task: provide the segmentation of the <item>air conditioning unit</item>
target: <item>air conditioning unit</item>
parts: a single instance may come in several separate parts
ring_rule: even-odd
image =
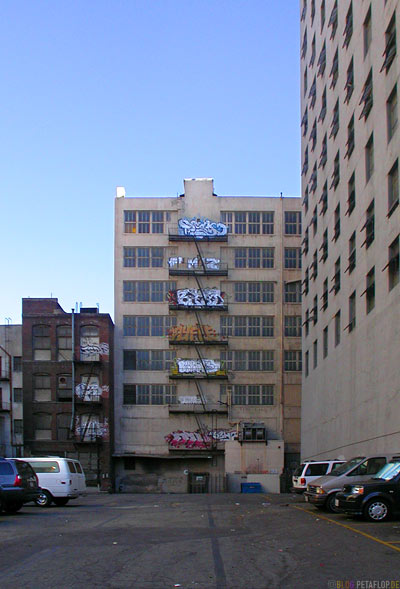
[[[243,442],[262,442],[267,444],[267,430],[264,423],[254,423],[243,423],[241,426],[241,430],[239,433],[239,441],[242,445]]]

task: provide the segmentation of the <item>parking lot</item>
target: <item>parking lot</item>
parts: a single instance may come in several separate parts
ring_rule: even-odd
[[[37,589],[52,588],[110,588],[163,589],[175,587],[205,589],[250,589],[335,587],[339,589],[374,586],[365,583],[382,583],[376,587],[400,588],[400,519],[378,524],[351,519],[343,515],[322,513],[305,503],[301,496],[252,494],[180,495],[140,495],[92,493],[63,507],[42,508],[26,505],[17,515],[0,515],[0,574],[2,589],[20,586]]]

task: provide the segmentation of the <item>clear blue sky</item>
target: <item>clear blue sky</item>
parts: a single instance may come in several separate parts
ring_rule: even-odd
[[[300,195],[299,60],[299,10],[297,0],[54,0],[3,0],[0,5],[1,89],[0,195],[2,272],[0,299],[0,324],[9,316],[14,324],[21,322],[21,297],[56,297],[67,312],[79,301],[85,306],[100,304],[100,311],[113,314],[113,205],[116,185],[125,186],[128,196],[175,195],[182,192],[184,177],[214,177],[217,195]]]

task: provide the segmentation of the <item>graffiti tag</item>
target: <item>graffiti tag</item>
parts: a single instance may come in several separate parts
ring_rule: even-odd
[[[221,363],[219,360],[205,359],[201,360],[197,359],[193,360],[189,359],[179,359],[179,358],[175,360],[178,367],[178,373],[189,373],[193,374],[200,373],[218,373],[221,369]]]
[[[227,234],[227,226],[220,222],[212,221],[206,218],[198,218],[194,217],[192,218],[182,218],[178,220],[178,231],[179,235],[185,235],[194,236],[199,238],[223,236]]]
[[[201,404],[201,401],[199,397],[197,396],[180,396],[182,397],[178,397],[178,402],[181,404]]]
[[[179,324],[178,326],[174,326],[168,331],[168,335],[171,341],[214,341],[218,339],[218,335],[214,328],[208,325],[200,326],[199,324],[193,325],[187,325]]]
[[[187,288],[185,289],[171,290],[168,294],[168,299],[171,304],[180,305],[190,307],[209,306],[216,307],[224,305],[224,297],[225,293],[216,288],[194,289]]]
[[[213,440],[220,442],[227,442],[236,438],[236,431],[224,430],[210,430],[205,433],[184,431],[177,430],[165,436],[166,442],[171,446],[177,448],[181,447],[190,448],[209,448],[211,445]]]

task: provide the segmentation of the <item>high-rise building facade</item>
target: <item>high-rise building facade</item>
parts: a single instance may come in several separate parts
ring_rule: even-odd
[[[400,153],[400,138],[398,126],[398,82],[400,63],[397,49],[400,18],[399,0],[303,0],[301,8],[301,74],[302,186],[304,228],[303,243],[303,339],[304,369],[302,393],[302,458],[334,457],[343,454],[346,458],[365,452],[398,450],[400,446],[399,420],[400,414],[400,329],[399,236],[400,230],[398,160]]]
[[[300,297],[301,203],[299,198],[220,197],[215,195],[211,178],[184,180],[184,194],[175,198],[127,198],[122,187],[118,188],[115,203],[115,391],[115,449],[116,487],[121,490],[190,492],[197,483],[207,485],[228,473],[249,473],[279,477],[284,465],[284,453],[289,464],[299,458],[301,363],[301,314]]]
[[[88,485],[97,485],[103,490],[111,489],[113,480],[111,458],[112,437],[113,367],[113,323],[109,314],[100,313],[97,307],[80,309],[76,312],[66,313],[55,298],[27,298],[22,300],[22,336],[24,427],[24,455],[41,456],[52,455],[78,458],[83,466]]]
[[[0,325],[0,456],[9,457],[22,456],[23,440],[23,415],[22,392],[22,326],[9,324]]]

